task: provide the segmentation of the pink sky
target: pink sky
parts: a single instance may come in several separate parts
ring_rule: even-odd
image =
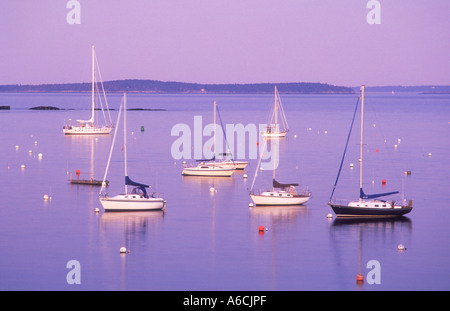
[[[349,86],[366,85],[450,85],[450,0],[381,0],[381,25],[369,25],[366,20],[368,0],[101,0],[81,0],[81,25],[69,25],[66,20],[68,0],[53,0],[25,1],[1,0],[0,5],[0,84],[28,84],[85,82],[90,81],[90,61],[91,45],[95,44],[103,80],[136,79],[207,83],[318,82]]]

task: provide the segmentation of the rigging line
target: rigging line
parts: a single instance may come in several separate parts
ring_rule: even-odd
[[[352,129],[356,115],[359,102],[359,99],[361,98],[358,97],[355,108],[349,132],[345,146],[343,154],[338,172],[329,201],[330,203],[333,196],[336,186],[338,182],[339,178],[342,168],[345,156],[349,141],[351,135]]]
[[[122,103],[119,108],[119,111],[115,129],[114,134],[113,140],[111,146],[107,164],[105,171],[104,177],[102,183],[101,190],[100,188],[99,196],[101,196],[101,194],[106,185],[105,181],[106,181],[107,174],[110,163],[113,150],[117,133],[119,127],[120,119],[122,111]]]
[[[280,98],[279,93],[277,93],[279,106],[280,107],[281,115],[281,120],[282,118],[283,125],[285,128],[285,130],[289,130],[288,122],[287,121],[283,106],[281,100],[281,96]]]
[[[95,53],[95,58],[97,67],[97,71],[99,76],[102,88],[103,94],[105,100],[107,111],[108,109],[109,120],[110,124],[112,124],[112,120],[109,107],[106,96],[106,94],[103,83],[103,79],[102,79],[99,65],[98,60],[96,55]],[[105,119],[105,123],[106,121],[106,117],[104,117]],[[103,110],[103,107],[102,108]]]
[[[98,87],[98,84],[96,83],[95,82],[97,94],[99,105],[100,103],[100,106],[103,116],[105,123],[107,123],[107,121],[104,109],[103,108],[103,102],[100,95],[100,91]],[[98,115],[97,118],[98,120]]]
[[[228,141],[226,137],[226,131],[224,131],[224,128],[222,120],[220,114],[219,110],[218,105],[216,105],[216,109],[219,120],[221,125],[223,136],[224,136],[227,149],[227,150],[229,149],[231,150],[230,146],[228,145]],[[234,162],[233,156],[232,155],[231,160]]]
[[[250,192],[250,194],[253,190],[254,185],[256,178],[258,174],[258,172],[261,162],[262,158],[262,154],[261,154],[258,160],[257,165],[255,169],[255,172],[253,180],[251,185]],[[267,139],[264,139],[263,149],[262,147],[263,153],[264,153],[266,147],[267,141]]]

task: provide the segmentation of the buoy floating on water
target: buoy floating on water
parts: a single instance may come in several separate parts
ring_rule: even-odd
[[[328,220],[329,219],[333,217],[331,213],[328,213],[327,216]]]
[[[386,180],[384,178],[382,181],[382,185],[386,185]]]
[[[126,251],[127,251],[125,247],[121,247],[119,251],[121,252],[119,253],[126,253]]]
[[[261,226],[258,227],[258,230],[260,233],[265,231],[265,227],[261,225]]]
[[[354,164],[352,163],[350,163],[350,168],[353,168],[354,166]]]
[[[210,187],[210,192],[215,192],[216,191],[214,187]]]
[[[252,207],[254,206],[253,203],[248,203],[250,204],[247,206]]]
[[[43,155],[42,153],[39,153],[38,156],[39,159],[42,159]]]
[[[99,213],[99,208],[95,208],[95,213]]]
[[[364,276],[361,274],[357,274],[356,279],[359,283],[360,282],[364,281]]]
[[[398,250],[401,251],[406,250],[406,248],[403,244],[399,244],[398,246]]]
[[[51,197],[47,194],[46,193],[43,197],[44,201],[47,201],[51,199]]]
[[[248,177],[247,174],[244,174],[243,177],[245,179]]]

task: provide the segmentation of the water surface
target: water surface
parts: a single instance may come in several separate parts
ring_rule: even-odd
[[[62,135],[63,121],[89,118],[89,94],[0,94],[0,105],[11,105],[11,111],[0,111],[1,142],[0,165],[0,247],[3,251],[0,261],[0,290],[7,290],[270,290],[281,291],[304,290],[450,290],[450,246],[449,207],[450,143],[447,138],[450,130],[450,95],[368,93],[366,97],[366,138],[364,148],[364,188],[366,193],[400,190],[403,197],[414,201],[414,211],[399,220],[345,222],[325,217],[333,211],[327,205],[339,166],[357,95],[281,95],[290,128],[289,136],[280,142],[280,163],[276,174],[281,182],[296,182],[309,187],[313,195],[307,205],[295,207],[249,207],[250,199],[248,194],[258,159],[247,159],[250,163],[246,170],[224,179],[181,177],[182,159],[173,159],[170,148],[177,137],[171,136],[171,130],[177,124],[183,123],[194,129],[194,116],[202,116],[203,126],[213,121],[212,102],[218,102],[222,121],[227,124],[263,124],[268,120],[272,95],[128,95],[128,108],[157,108],[165,111],[128,111],[129,175],[134,180],[150,184],[153,190],[163,194],[167,201],[166,212],[104,213],[98,200],[98,187],[70,185],[70,173],[80,169],[83,175],[93,171],[95,179],[102,180],[113,135],[93,137],[72,137]],[[357,119],[340,180],[335,194],[335,198],[354,199],[358,196],[359,119]],[[108,177],[108,194],[123,192],[122,133],[120,129]],[[381,264],[381,284],[356,284],[356,274],[367,276],[366,263],[376,259]],[[66,280],[69,260],[78,260],[81,266],[81,284],[69,285]],[[270,188],[272,171],[262,171],[255,182],[255,189]],[[121,95],[109,95],[112,119],[116,119]],[[57,106],[62,111],[29,111],[33,106]],[[130,251],[124,255],[118,252],[123,245]],[[408,248],[401,253],[396,249],[402,243]],[[258,231],[259,225],[268,228],[262,235]],[[44,194],[51,194],[51,201],[43,201]],[[209,192],[212,185],[217,192]],[[204,143],[211,137],[202,137]]]

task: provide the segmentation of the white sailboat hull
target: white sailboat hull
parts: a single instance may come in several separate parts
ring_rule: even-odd
[[[234,168],[237,170],[244,170],[245,168],[248,164],[248,162],[246,161],[234,161]]]
[[[93,135],[106,134],[110,134],[112,127],[102,126],[103,127],[99,127],[93,126],[95,127],[77,126],[71,126],[63,128],[63,133],[66,135]]]
[[[160,210],[164,209],[166,201],[162,198],[145,198],[138,195],[133,194],[129,194],[123,195],[124,194],[111,197],[104,197],[100,198],[100,202],[102,205],[105,211],[143,211]]]
[[[196,167],[187,167],[183,168],[182,175],[187,176],[205,176],[226,177],[230,177],[233,173],[233,169],[231,168],[227,168],[216,166],[210,165],[212,166],[206,165],[200,165]]]
[[[261,135],[264,137],[286,137],[287,131],[284,131],[280,132],[261,132]]]
[[[306,203],[309,199],[311,195],[293,195],[283,191],[279,192],[280,191],[269,191],[259,194],[250,194],[251,198],[256,205],[300,205]]]
[[[248,163],[247,161],[237,161],[225,160],[225,161],[213,163],[206,163],[203,165],[214,166],[219,166],[223,168],[239,170],[244,170]]]

